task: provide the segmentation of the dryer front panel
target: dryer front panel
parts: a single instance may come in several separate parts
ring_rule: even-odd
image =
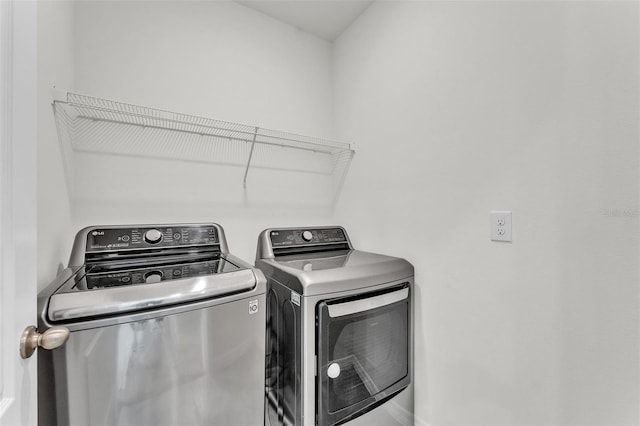
[[[408,283],[381,291],[365,293],[356,296],[327,300],[319,303],[316,310],[317,326],[316,334],[317,338],[316,349],[318,364],[316,383],[317,397],[317,417],[319,425],[333,425],[354,418],[367,412],[405,388],[410,382],[410,297]]]

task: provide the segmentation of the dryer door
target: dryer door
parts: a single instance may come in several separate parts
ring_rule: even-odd
[[[409,384],[409,329],[410,301],[409,287],[405,284],[381,292],[365,293],[358,296],[324,301],[317,304],[317,353],[318,361],[317,384],[317,419],[320,426],[336,424],[363,414],[391,397]]]

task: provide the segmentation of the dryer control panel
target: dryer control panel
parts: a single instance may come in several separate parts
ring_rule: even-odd
[[[270,234],[271,245],[273,248],[304,245],[331,244],[338,243],[344,243],[348,242],[345,231],[341,228],[318,228],[316,229],[292,229],[272,230]]]

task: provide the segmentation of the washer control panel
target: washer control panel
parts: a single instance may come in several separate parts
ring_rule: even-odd
[[[304,245],[330,244],[335,243],[344,243],[348,241],[343,228],[323,228],[321,229],[294,229],[272,230],[270,233],[271,246],[275,248],[282,247]]]
[[[219,244],[219,239],[216,227],[212,226],[161,226],[156,227],[114,228],[94,229],[89,231],[86,238],[86,251],[116,251],[126,249],[141,249],[157,247],[175,247],[191,245],[212,245]]]

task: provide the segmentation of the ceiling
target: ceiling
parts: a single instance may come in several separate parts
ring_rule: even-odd
[[[360,16],[363,12],[373,1],[351,0],[336,1],[332,0],[282,0],[278,1],[262,0],[236,0],[236,2],[265,14],[271,17],[331,42],[338,38],[351,23]]]

